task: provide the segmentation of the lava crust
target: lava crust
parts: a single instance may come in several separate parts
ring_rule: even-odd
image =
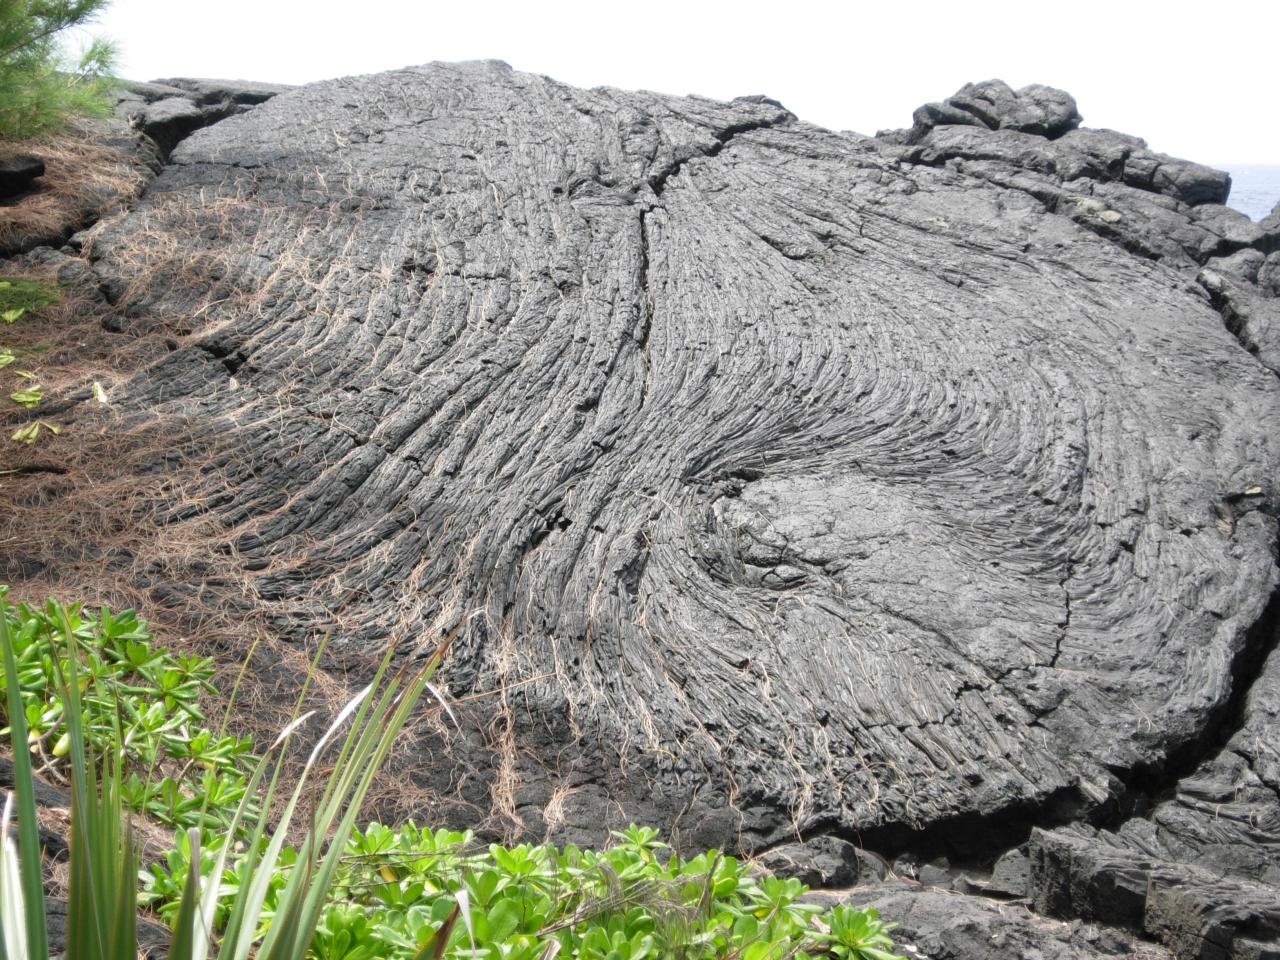
[[[298,645],[335,622],[340,648],[375,651],[387,639],[426,646],[453,636],[445,677],[465,716],[449,756],[424,739],[417,764],[419,779],[467,796],[511,832],[582,840],[633,818],[678,830],[687,841],[758,851],[798,833],[880,838],[887,847],[939,837],[962,852],[974,827],[1104,818],[1173,760],[1189,769],[1220,733],[1273,587],[1280,383],[1232,332],[1195,270],[1248,246],[1263,263],[1271,239],[1204,242],[1191,214],[1226,197],[1220,180],[1122,139],[1121,166],[1084,163],[1120,135],[1075,130],[1074,105],[1022,130],[962,120],[877,139],[817,128],[761,96],[724,102],[604,89],[580,90],[492,63],[423,67],[293,89],[185,138],[135,209],[81,239],[124,332],[165,329],[175,348],[112,395],[119,410],[182,423],[210,451],[203,512],[249,585],[242,600]],[[1190,248],[1142,248],[1138,202],[1187,223]]]

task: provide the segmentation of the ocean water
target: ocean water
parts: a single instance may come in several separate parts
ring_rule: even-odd
[[[1256,221],[1268,215],[1280,199],[1280,165],[1218,164],[1219,169],[1226,169],[1231,174],[1232,186],[1228,202],[1229,206],[1244,213]]]

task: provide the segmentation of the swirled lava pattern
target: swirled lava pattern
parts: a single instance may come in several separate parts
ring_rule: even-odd
[[[422,68],[306,86],[187,138],[137,208],[96,237],[96,270],[125,284],[149,272],[133,321],[193,318],[185,341],[129,386],[121,405],[184,420],[219,443],[215,472],[230,494],[206,501],[279,632],[302,639],[340,610],[341,645],[455,638],[444,676],[467,717],[450,761],[423,746],[422,777],[457,786],[462,755],[468,783],[530,834],[587,835],[632,818],[677,827],[693,839],[751,847],[800,831],[914,831],[1030,812],[1098,808],[1211,729],[1232,695],[1232,669],[1275,584],[1273,512],[1280,405],[1276,376],[1245,350],[1183,271],[1124,247],[1034,194],[875,139],[813,127],[765,98],[720,101],[567,86],[490,63]]]

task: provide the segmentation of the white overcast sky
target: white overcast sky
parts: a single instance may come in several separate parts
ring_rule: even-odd
[[[782,0],[773,3],[646,0],[628,2],[470,2],[459,0],[114,0],[96,28],[121,46],[121,74],[132,79],[197,76],[296,83],[433,61],[493,58],[579,86],[605,85],[727,98],[760,92],[779,100],[806,121],[867,133],[908,124],[914,107],[949,95],[965,82],[1000,77],[1015,86],[1036,82],[1062,87],[1075,95],[1086,123],[1146,137],[1153,148],[1204,163],[1280,163],[1280,118],[1275,111],[1280,55],[1280,0],[998,2],[909,0],[833,3]]]

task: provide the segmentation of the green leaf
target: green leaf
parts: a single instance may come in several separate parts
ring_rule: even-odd
[[[516,931],[520,922],[520,913],[513,899],[502,899],[496,903],[486,915],[488,923],[488,940],[495,943],[503,943]]]
[[[0,588],[0,653],[3,663],[17,805],[19,849],[22,853],[18,866],[26,945],[31,957],[41,960],[48,956],[47,933],[44,914],[43,883],[38,822],[36,814],[34,775],[27,744],[27,730],[18,677],[18,669],[9,624],[9,606],[4,588]],[[5,887],[7,892],[12,882],[13,867],[10,861]],[[16,912],[16,903],[6,896],[10,910]],[[7,838],[8,832],[6,822],[3,836]],[[12,919],[6,917],[6,931]]]

